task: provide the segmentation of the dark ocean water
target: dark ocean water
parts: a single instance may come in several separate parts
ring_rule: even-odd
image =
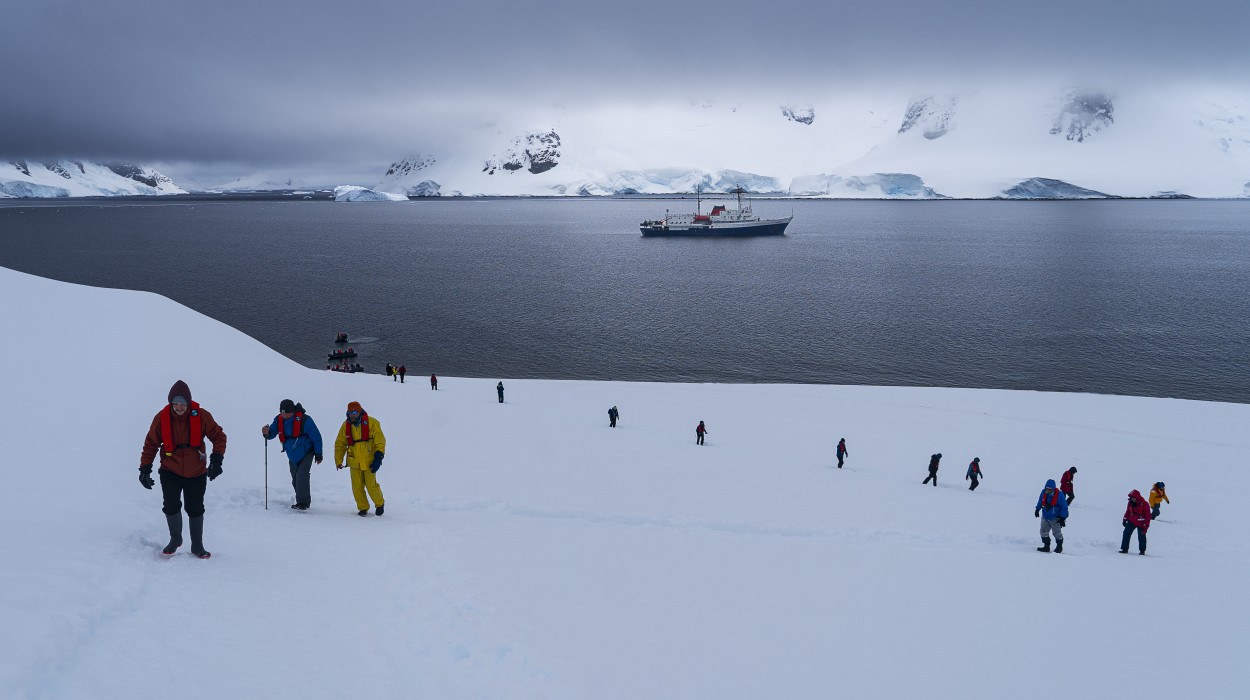
[[[694,206],[691,201],[628,199],[438,199],[395,204],[312,201],[137,201],[10,202],[0,205],[0,265],[69,282],[158,292],[227,323],[309,367],[323,366],[336,331],[348,331],[365,367],[379,372],[387,361],[406,364],[413,375],[742,382],[793,382],[947,386],[1076,391],[1250,402],[1250,201],[927,202],[757,201],[755,210],[765,216],[796,215],[785,238],[732,240],[642,239],[637,222]]]

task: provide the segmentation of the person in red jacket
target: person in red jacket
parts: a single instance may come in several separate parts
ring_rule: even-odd
[[[1072,467],[1062,475],[1061,480],[1060,489],[1065,496],[1069,505],[1075,500],[1072,480],[1077,471],[1077,467]]]
[[[696,433],[696,445],[704,445],[704,438],[706,433],[708,432],[703,421],[701,419],[695,429]]]
[[[1124,529],[1120,553],[1127,553],[1132,532],[1136,529],[1138,534],[1139,555],[1145,555],[1147,546],[1146,533],[1151,521],[1151,512],[1148,504],[1137,489],[1128,493],[1128,502],[1123,521]]]
[[[435,374],[431,374],[430,378],[430,382],[431,390],[437,390],[438,386],[438,382],[437,378]]]
[[[168,395],[168,405],[160,410],[152,420],[142,448],[139,481],[144,488],[151,490],[155,484],[152,475],[154,457],[160,452],[160,476],[164,509],[171,539],[162,551],[163,555],[173,555],[182,544],[182,518],[180,510],[184,507],[189,519],[192,554],[205,560],[211,556],[202,543],[204,503],[207,482],[223,474],[222,463],[226,446],[226,435],[209,412],[193,401],[187,384],[179,379],[171,388]],[[207,455],[204,445],[205,438],[212,443],[212,453]]]

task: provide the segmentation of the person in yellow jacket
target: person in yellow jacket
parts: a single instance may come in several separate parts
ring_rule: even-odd
[[[375,513],[378,517],[384,514],[384,497],[376,479],[376,472],[380,469],[386,446],[385,437],[379,422],[367,414],[358,402],[353,401],[348,404],[346,418],[339,431],[335,444],[335,463],[337,469],[349,468],[351,472],[352,487],[360,517],[367,517],[369,502],[366,497],[366,491],[376,505]]]
[[[1149,495],[1149,502],[1152,511],[1151,520],[1157,519],[1160,514],[1160,504],[1165,501],[1170,504],[1170,500],[1167,495],[1165,489],[1165,484],[1162,482],[1156,482],[1152,488]]]

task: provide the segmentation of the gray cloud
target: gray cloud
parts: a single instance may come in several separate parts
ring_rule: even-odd
[[[382,163],[407,151],[420,132],[462,120],[490,120],[492,112],[539,104],[687,99],[709,83],[747,98],[759,87],[791,93],[896,89],[924,90],[970,82],[1049,79],[1118,84],[1130,81],[1207,81],[1245,85],[1250,52],[1241,34],[1250,23],[1250,2],[1207,2],[1182,12],[1171,2],[1095,3],[1060,0],[1045,3],[801,2],[787,4],[641,1],[604,7],[547,1],[418,2],[366,0],[356,3],[304,1],[183,3],[166,0],[119,0],[107,3],[79,1],[7,3],[0,29],[0,95],[0,155],[262,164],[327,163]]]

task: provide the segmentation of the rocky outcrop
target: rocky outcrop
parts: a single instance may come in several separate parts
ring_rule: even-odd
[[[561,138],[553,129],[545,132],[537,132],[515,139],[511,147],[501,156],[494,156],[486,161],[482,171],[492,175],[500,171],[507,173],[516,172],[524,169],[533,174],[543,173],[556,167],[559,163]]]
[[[1053,135],[1062,135],[1069,141],[1082,142],[1094,134],[1114,124],[1113,105],[1109,97],[1100,93],[1072,93],[1067,96],[1049,132]]]
[[[780,108],[783,116],[788,120],[806,125],[811,125],[815,119],[815,109],[810,105],[782,105]]]
[[[916,129],[920,129],[924,138],[931,140],[939,138],[947,133],[951,128],[954,116],[955,98],[939,99],[932,96],[913,101],[908,105],[898,131],[900,135]]]

